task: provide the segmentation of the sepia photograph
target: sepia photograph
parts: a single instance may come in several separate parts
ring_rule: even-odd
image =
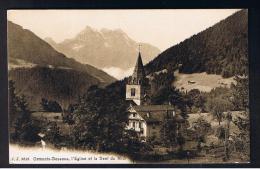
[[[249,90],[248,31],[248,9],[99,9],[61,9],[41,9],[33,10],[17,9],[7,11],[8,100],[9,164],[231,164],[250,164],[250,123]]]

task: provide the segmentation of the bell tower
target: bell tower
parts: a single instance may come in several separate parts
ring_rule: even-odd
[[[142,86],[144,82],[145,78],[145,73],[141,56],[140,48],[140,44],[139,47],[139,51],[137,61],[135,66],[134,71],[131,77],[130,76],[127,84],[126,87],[126,100],[133,100],[137,105],[141,105],[143,100],[144,94],[144,87]]]

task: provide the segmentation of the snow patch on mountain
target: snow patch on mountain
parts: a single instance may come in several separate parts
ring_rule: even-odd
[[[72,48],[72,49],[77,51],[84,47],[84,45],[80,44],[75,44]]]

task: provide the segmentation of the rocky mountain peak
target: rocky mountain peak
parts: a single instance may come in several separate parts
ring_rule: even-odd
[[[89,64],[101,69],[106,68],[113,67],[117,67],[125,70],[135,66],[134,65],[136,60],[138,48],[138,43],[132,39],[121,29],[113,29],[103,28],[98,30],[89,26],[87,26],[73,38],[67,39],[62,42],[55,45],[51,42],[49,44],[53,45],[59,52],[63,53],[67,56],[73,58],[78,61],[85,64]],[[151,45],[146,43],[142,43],[142,55],[144,63],[146,63],[151,60],[155,57],[160,53],[159,49]]]

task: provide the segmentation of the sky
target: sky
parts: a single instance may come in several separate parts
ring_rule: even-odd
[[[138,42],[142,42],[149,43],[157,47],[162,51],[174,45],[207,28],[224,19],[240,9],[173,9],[175,10],[166,9],[164,10],[8,10],[8,20],[20,25],[24,28],[30,30],[43,39],[47,37],[50,37],[57,42],[61,42],[65,39],[72,38],[87,26],[89,26],[95,29],[99,30],[103,28],[114,29],[121,29],[128,34],[129,37]]]

